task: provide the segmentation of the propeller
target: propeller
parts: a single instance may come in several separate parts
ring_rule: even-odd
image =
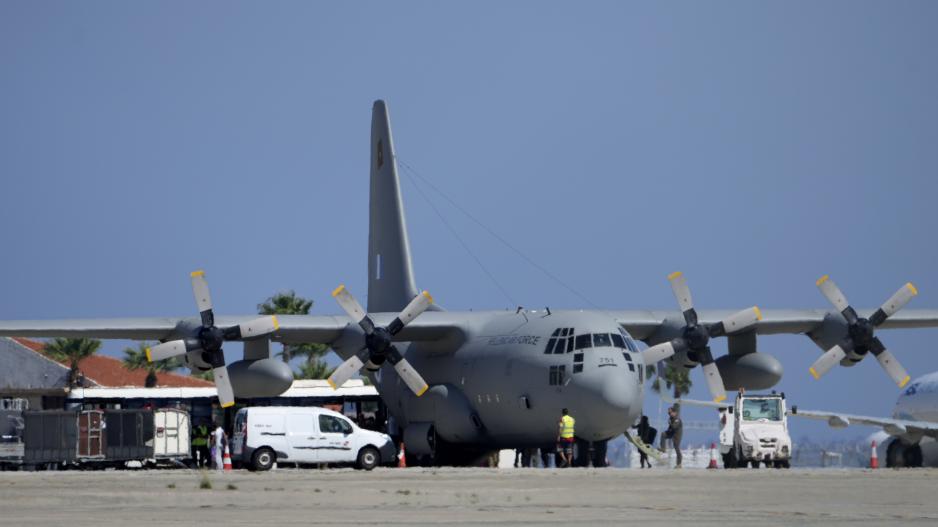
[[[200,270],[191,273],[192,288],[202,323],[195,337],[165,342],[146,349],[147,360],[151,362],[183,355],[192,351],[200,350],[202,359],[212,367],[219,400],[223,408],[234,405],[234,395],[226,365],[222,346],[224,341],[238,341],[270,334],[277,330],[279,326],[276,316],[266,316],[257,318],[238,325],[222,328],[215,326],[213,307],[204,271]]]
[[[365,347],[337,367],[327,381],[335,389],[343,384],[364,366],[373,371],[381,367],[388,360],[397,373],[412,391],[419,397],[429,388],[424,380],[403,356],[392,342],[392,338],[397,334],[409,323],[426,310],[434,302],[431,296],[426,290],[415,297],[387,327],[377,327],[345,285],[341,285],[333,291],[332,295],[350,318],[365,331]]]
[[[895,383],[901,388],[909,382],[910,378],[906,371],[893,355],[875,335],[875,328],[879,326],[908,303],[918,292],[913,283],[906,283],[895,293],[868,319],[859,317],[838,287],[828,275],[824,275],[816,283],[821,292],[847,321],[847,337],[820,356],[808,370],[816,380],[829,371],[832,367],[850,354],[856,355],[857,359],[851,359],[858,363],[869,351],[875,356],[881,366]]]
[[[647,360],[668,358],[675,353],[686,352],[689,359],[701,364],[710,394],[715,402],[720,402],[726,399],[724,384],[710,349],[708,340],[748,329],[761,319],[761,311],[755,306],[730,315],[723,320],[712,324],[699,324],[697,312],[694,307],[690,291],[683,273],[676,272],[667,276],[684,318],[686,325],[682,328],[681,336],[664,343],[648,348],[643,354]]]

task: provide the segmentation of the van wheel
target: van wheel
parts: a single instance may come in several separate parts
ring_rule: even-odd
[[[357,468],[364,470],[371,470],[379,464],[380,460],[380,454],[374,447],[364,447],[359,452],[357,460]]]
[[[265,471],[270,470],[273,465],[276,461],[276,455],[270,448],[261,448],[255,451],[252,457],[252,466],[255,471]]]

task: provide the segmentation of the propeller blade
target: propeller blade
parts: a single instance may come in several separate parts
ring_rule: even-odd
[[[814,378],[818,380],[830,370],[835,365],[841,361],[846,355],[845,349],[840,345],[835,345],[817,359],[808,370]]]
[[[650,366],[654,365],[658,362],[669,358],[676,352],[671,342],[666,342],[648,348],[642,351],[641,355],[645,365]]]
[[[176,340],[163,343],[147,348],[146,353],[148,361],[153,362],[167,359],[183,355],[187,352],[187,349],[184,340]]]
[[[234,405],[235,402],[233,389],[231,385],[226,365],[222,364],[222,365],[214,368],[213,371],[214,381],[216,385],[219,401],[222,408],[226,408]]]
[[[332,292],[332,296],[334,297],[341,307],[353,321],[362,327],[366,334],[371,334],[374,330],[374,324],[361,306],[344,285],[338,287]]]
[[[691,295],[684,276],[682,272],[675,272],[668,275],[668,279],[671,285],[672,290],[682,312],[688,325],[695,325],[697,320],[696,313],[694,310]]]
[[[897,312],[901,309],[919,293],[912,283],[908,283],[903,286],[884,303],[880,309],[884,314],[885,316],[884,320]]]
[[[358,355],[365,355],[366,358],[368,354],[367,348],[349,358],[336,368],[327,380],[327,381],[334,390],[341,386],[361,369],[364,364],[364,358]]]
[[[907,372],[890,351],[888,351],[879,339],[874,337],[871,349],[872,352],[881,366],[895,383],[897,384],[899,388],[903,388],[909,382],[910,378]]]
[[[428,385],[420,375],[409,363],[402,355],[396,347],[392,345],[388,350],[388,356],[396,372],[409,388],[419,397],[428,389]]]
[[[815,283],[821,292],[835,308],[838,312],[842,312],[849,307],[849,303],[834,281],[830,279],[829,275],[824,275]]]
[[[210,327],[214,325],[213,305],[205,277],[205,273],[202,269],[190,273],[193,292],[196,303],[201,316],[204,327]]]
[[[269,334],[279,329],[279,323],[276,316],[264,316],[227,329],[224,333],[225,338],[229,340],[235,340],[248,339]]]
[[[433,302],[433,298],[427,291],[423,291],[414,298],[388,327],[388,331],[392,336],[396,334],[415,318],[424,312]]]
[[[394,364],[394,369],[411,390],[419,397],[423,395],[428,388],[428,384],[424,380],[419,374],[409,363],[406,359],[402,358],[401,360]]]
[[[712,338],[745,330],[756,324],[762,317],[761,312],[756,305],[751,308],[745,309],[731,315],[722,321],[714,325],[709,328],[709,333]]]
[[[722,378],[715,362],[710,362],[702,366],[703,371],[707,384],[709,390],[714,402],[721,402],[726,399],[725,388]]]

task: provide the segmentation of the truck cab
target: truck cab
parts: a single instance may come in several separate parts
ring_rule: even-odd
[[[788,431],[785,395],[773,393],[765,395],[753,394],[739,394],[733,406],[721,411],[721,449],[724,453],[724,467],[744,467],[748,465],[757,468],[763,463],[766,467],[789,468],[792,451],[791,439]]]

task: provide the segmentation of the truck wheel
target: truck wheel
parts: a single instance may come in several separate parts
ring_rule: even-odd
[[[357,460],[357,465],[359,469],[371,471],[380,463],[380,454],[374,447],[364,447],[359,452]]]
[[[252,457],[252,469],[258,471],[266,471],[271,469],[276,460],[276,454],[270,448],[264,447],[255,451]]]

